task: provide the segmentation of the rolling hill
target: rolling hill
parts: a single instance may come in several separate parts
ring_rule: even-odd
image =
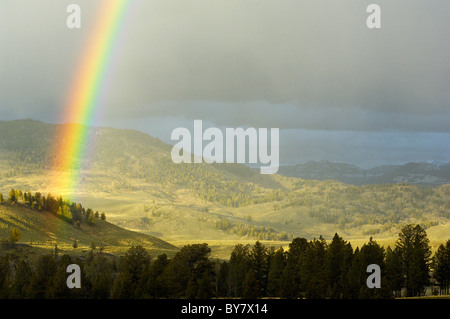
[[[257,171],[240,164],[174,164],[170,157],[171,146],[138,131],[109,128],[92,128],[90,138],[91,147],[83,162],[78,189],[73,193],[68,190],[53,188],[52,181],[66,173],[54,168],[55,142],[60,126],[31,120],[0,122],[0,192],[6,195],[11,188],[34,192],[58,194],[96,210],[105,211],[109,222],[122,228],[158,237],[178,245],[191,242],[206,241],[218,246],[230,245],[247,240],[267,240],[287,243],[292,237],[318,238],[322,234],[327,240],[338,232],[350,240],[367,240],[370,235],[377,239],[395,238],[400,228],[407,223],[420,223],[430,230],[435,227],[446,228],[450,223],[450,185],[446,184],[430,187],[403,183],[389,184],[384,183],[357,186],[334,180],[309,180],[279,175],[262,175]],[[436,240],[441,240],[442,231],[436,231]]]
[[[152,236],[127,230],[100,219],[99,219],[93,227],[83,223],[80,226],[72,225],[54,215],[44,211],[33,210],[20,204],[12,204],[5,202],[0,204],[0,238],[7,239],[13,228],[17,228],[20,232],[21,236],[20,242],[31,246],[45,248],[53,248],[55,243],[60,249],[73,250],[73,244],[76,240],[79,249],[87,249],[93,241],[97,247],[104,247],[106,251],[118,251],[127,249],[132,245],[141,245],[154,252],[160,252],[173,253],[177,251],[176,247],[164,241]]]

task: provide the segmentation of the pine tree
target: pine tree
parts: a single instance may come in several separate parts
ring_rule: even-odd
[[[191,277],[188,282],[185,293],[185,297],[188,299],[193,299],[196,297],[198,290],[198,286],[196,278],[192,277]]]
[[[386,250],[385,264],[386,266],[386,277],[389,287],[392,291],[394,297],[400,296],[401,289],[404,287],[403,264],[400,251],[396,247],[393,251],[389,246]]]
[[[87,221],[88,225],[92,226],[95,225],[96,222],[95,217],[93,213],[90,213],[87,217]]]
[[[421,295],[424,291],[425,286],[429,284],[429,274],[431,251],[426,233],[422,226],[418,225],[406,225],[399,234],[399,239],[397,240],[396,247],[398,248],[401,255],[403,266],[403,272],[408,296],[414,296]]]
[[[54,259],[51,255],[43,255],[38,258],[35,273],[31,286],[32,298],[42,299],[47,296],[47,292],[52,282],[54,274],[56,273],[57,268],[56,263]]]
[[[292,279],[294,278],[294,274],[292,272],[292,268],[287,266],[284,268],[280,278],[279,285],[279,291],[278,293],[280,297],[288,299],[293,299],[298,297],[298,286]]]
[[[15,203],[17,202],[17,198],[16,193],[14,189],[11,189],[9,193],[9,199],[8,197],[9,202],[14,203]]]
[[[48,283],[48,286],[45,294],[46,298],[57,299],[69,299],[72,295],[72,289],[68,288],[66,283],[67,275],[66,269],[68,265],[72,264],[71,257],[67,255],[63,255],[57,264],[55,273],[53,274],[51,282]]]
[[[208,273],[209,272],[205,272],[200,280],[198,285],[198,289],[196,297],[198,299],[209,299],[211,298],[213,294],[211,282],[211,279]]]
[[[386,270],[385,263],[385,252],[383,248],[375,241],[371,237],[368,243],[363,245],[360,251],[358,258],[360,262],[360,268],[359,272],[360,282],[360,297],[365,299],[370,298],[391,298],[390,288],[383,284],[380,289],[369,289],[366,284],[367,275],[367,267],[372,264],[375,264],[379,266],[381,270],[381,282],[386,281],[385,270]]]
[[[279,297],[281,277],[283,273],[284,269],[286,265],[286,255],[282,247],[274,253],[270,259],[270,263],[268,275],[267,295],[273,297]]]
[[[351,245],[345,241],[336,233],[330,245],[328,246],[326,264],[326,275],[329,287],[328,288],[328,296],[333,299],[347,297],[348,291],[347,273],[351,265],[353,252]]]
[[[11,232],[10,239],[11,243],[15,243],[20,240],[21,236],[21,235],[20,231],[16,228],[13,228]]]
[[[229,289],[229,263],[225,261],[224,261],[220,264],[217,276],[217,297],[228,297],[230,296]]]
[[[157,257],[151,264],[148,271],[148,275],[144,276],[147,281],[142,283],[142,291],[150,297],[153,298],[159,298],[167,296],[167,284],[163,275],[169,263],[169,261],[166,254],[162,254]]]
[[[245,280],[243,286],[242,298],[247,299],[256,299],[260,297],[260,293],[261,289],[259,286],[259,284],[254,272],[253,269],[250,268],[245,277]]]
[[[245,277],[249,267],[249,252],[248,247],[241,244],[237,244],[234,248],[231,254],[229,262],[229,274],[230,292],[233,297],[237,298],[242,296],[242,288]]]
[[[19,264],[16,271],[15,278],[14,282],[11,289],[10,297],[14,299],[27,299],[31,297],[31,284],[34,275],[29,264],[23,260]]]
[[[300,297],[304,290],[302,282],[303,280],[301,270],[301,264],[304,256],[303,256],[308,246],[308,241],[304,238],[297,237],[293,239],[289,246],[289,250],[287,252],[287,258],[286,265],[289,269],[289,272],[292,276],[290,285],[295,292],[295,296],[290,297]]]
[[[112,280],[110,271],[107,267],[100,272],[98,277],[96,281],[92,283],[91,296],[91,298],[96,299],[105,299],[109,298],[112,285]]]
[[[113,266],[107,259],[103,254],[97,254],[89,259],[86,263],[84,271],[86,275],[87,281],[92,286],[90,294],[90,298],[97,299],[104,299],[110,297],[110,292],[112,285],[112,278],[111,273],[113,270]]]
[[[9,258],[5,256],[0,256],[0,297],[1,299],[5,299],[8,297],[9,293],[10,278],[11,272],[9,261]]]
[[[259,291],[255,292],[257,297],[265,296],[266,294],[267,283],[269,266],[268,263],[268,256],[267,249],[264,245],[257,241],[249,253],[249,264],[258,283]]]
[[[441,244],[435,254],[432,261],[433,277],[436,281],[440,288],[440,293],[449,294],[450,280],[450,239],[444,244],[446,245]]]
[[[164,275],[167,281],[168,290],[171,297],[179,298],[186,295],[187,286],[190,280],[199,281],[205,272],[213,276],[215,271],[213,271],[214,265],[209,259],[209,257],[211,250],[206,243],[203,244],[187,245],[181,248],[181,249],[170,261]]]
[[[305,297],[309,299],[322,299],[326,297],[326,292],[328,283],[326,277],[326,272],[327,244],[321,235],[319,239],[315,239],[308,244],[308,247],[304,254],[303,260],[301,264],[301,272],[303,276],[303,282],[305,293]]]

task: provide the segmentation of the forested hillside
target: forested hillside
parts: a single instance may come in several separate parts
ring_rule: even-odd
[[[0,192],[7,194],[11,188],[37,192],[45,196],[50,193],[62,194],[65,198],[82,202],[108,212],[109,221],[126,228],[169,239],[196,239],[200,236],[205,239],[232,239],[287,240],[297,236],[310,238],[322,235],[330,239],[336,231],[344,231],[349,235],[364,239],[371,235],[393,237],[406,223],[417,223],[426,228],[450,224],[450,188],[449,184],[432,187],[402,183],[355,186],[336,181],[315,181],[277,175],[262,175],[257,171],[240,164],[174,164],[170,157],[171,146],[138,131],[107,128],[91,128],[88,151],[84,159],[75,193],[69,193],[51,188],[51,181],[60,177],[58,169],[54,164],[58,134],[62,126],[27,120],[22,121],[0,122],[0,176]]]
[[[79,203],[69,203],[61,198],[56,199],[51,196],[30,195],[26,192],[17,191],[17,198],[12,191],[9,196],[4,198],[0,193],[0,241],[4,244],[10,240],[13,229],[19,234],[16,240],[31,247],[50,248],[57,246],[61,249],[72,250],[74,245],[81,249],[85,249],[93,245],[114,251],[121,247],[128,247],[133,244],[140,244],[157,252],[174,252],[178,249],[169,243],[149,235],[133,232],[119,227],[108,222],[104,212],[94,211],[90,208],[85,208]]]

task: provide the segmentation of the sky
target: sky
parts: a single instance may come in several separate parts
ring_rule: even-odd
[[[280,128],[280,160],[282,164],[302,163],[311,160],[326,160],[351,163],[364,167],[413,161],[440,160],[450,161],[450,18],[450,2],[446,0],[425,1],[421,0],[282,0],[171,0],[134,0],[131,5],[117,38],[117,43],[103,88],[101,115],[93,121],[95,125],[139,129],[170,143],[170,132],[177,127],[192,127],[195,118],[218,128],[233,127]],[[49,123],[60,123],[90,34],[94,30],[104,1],[72,0],[0,0],[0,120],[32,118]],[[73,3],[81,5],[82,29],[68,29],[66,7]],[[381,29],[370,29],[366,27],[367,5],[377,3],[381,9]]]

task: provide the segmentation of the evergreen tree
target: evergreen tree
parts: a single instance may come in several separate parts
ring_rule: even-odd
[[[360,279],[360,298],[391,298],[391,289],[387,286],[387,282],[385,274],[386,269],[385,264],[385,252],[383,248],[375,241],[371,237],[368,243],[363,245],[358,256],[360,264],[360,271],[359,275]],[[372,264],[375,264],[379,266],[381,271],[381,289],[372,289],[368,288],[366,282],[368,274],[367,271],[367,267]]]
[[[181,249],[170,261],[164,275],[167,281],[168,290],[171,297],[179,298],[185,296],[187,287],[189,282],[195,280],[195,284],[199,281],[205,272],[208,273],[211,278],[214,277],[213,264],[209,259],[209,257],[211,250],[206,243],[202,244],[187,245],[181,248]]]
[[[92,226],[95,225],[96,222],[95,217],[93,213],[89,214],[87,217],[87,221],[88,225]]]
[[[14,203],[15,203],[17,202],[17,198],[16,193],[14,189],[11,189],[9,193],[9,199],[8,197],[9,202]]]
[[[293,271],[291,267],[286,266],[283,270],[279,283],[279,296],[283,298],[289,299],[293,299],[298,297],[299,293],[298,292],[298,285],[293,281],[294,275],[292,272]]]
[[[425,286],[429,284],[429,275],[431,251],[426,233],[422,226],[418,225],[406,225],[399,234],[399,238],[396,244],[401,255],[403,267],[403,272],[408,296],[415,296],[423,294]]]
[[[140,278],[145,271],[150,265],[150,257],[147,252],[142,245],[137,245],[131,247],[126,253],[125,255],[124,272],[129,273],[131,278],[134,282],[138,282]]]
[[[229,285],[229,263],[225,261],[221,263],[220,263],[218,272],[217,273],[217,297],[228,297],[230,296]]]
[[[13,228],[11,232],[10,239],[11,243],[15,243],[20,240],[21,236],[21,235],[20,231],[16,228]]]
[[[116,299],[129,299],[133,298],[134,294],[134,285],[130,277],[130,273],[120,273],[115,279],[112,286],[110,294],[111,294],[111,298]]]
[[[55,273],[57,269],[56,263],[54,259],[51,255],[43,255],[39,257],[36,266],[35,275],[32,282],[31,286],[32,298],[42,299],[47,296],[47,292],[52,282]]]
[[[31,284],[34,275],[29,264],[26,261],[22,260],[19,264],[16,271],[15,278],[14,282],[11,289],[10,297],[14,299],[27,299],[31,297]]]
[[[197,279],[193,277],[190,277],[186,289],[185,293],[185,297],[189,299],[193,299],[196,298],[198,290],[198,288]]]
[[[258,286],[260,290],[255,292],[257,297],[261,297],[266,295],[266,291],[268,274],[268,256],[267,249],[264,245],[257,241],[250,251],[249,254],[249,263],[250,267],[253,271],[254,276],[258,282]]]
[[[305,293],[305,297],[309,299],[314,299],[325,298],[328,283],[326,279],[326,272],[327,244],[321,235],[319,240],[315,239],[309,243],[306,251],[305,251],[303,260],[301,264],[301,272],[303,276],[303,282]]]
[[[113,290],[111,294],[113,298],[139,298],[138,294],[141,293],[138,288],[141,281],[141,277],[146,274],[150,265],[150,258],[146,250],[140,245],[132,246],[126,253],[123,260],[122,271],[114,283]]]
[[[282,247],[274,253],[270,259],[269,271],[268,274],[267,295],[273,297],[278,297],[280,292],[281,279],[284,269],[286,265],[286,255]]]
[[[359,298],[367,299],[369,297],[364,293],[367,293],[366,283],[364,282],[366,275],[363,271],[364,271],[364,262],[363,264],[361,253],[358,247],[357,247],[354,252],[351,265],[349,270],[347,274],[347,295],[346,297],[354,299]]]
[[[386,250],[385,262],[386,268],[386,272],[385,270],[387,282],[391,290],[394,297],[400,297],[401,290],[404,286],[403,268],[403,264],[401,254],[398,248],[395,248],[393,251],[389,246]]]
[[[293,286],[291,291],[295,291],[295,296],[290,297],[300,297],[304,291],[304,289],[302,286],[303,277],[301,271],[301,263],[304,257],[304,254],[308,246],[308,241],[304,238],[297,237],[293,239],[289,246],[289,250],[287,252],[287,258],[286,265],[289,269],[288,273],[289,272],[292,276],[291,280],[291,284]]]
[[[9,262],[9,258],[7,257],[0,256],[0,299],[4,299],[8,298],[9,292],[9,288],[11,277],[10,279],[11,271]]]
[[[205,272],[199,282],[198,287],[198,291],[196,297],[198,299],[209,299],[211,298],[213,294],[211,280],[210,275],[206,272]]]
[[[441,244],[435,254],[432,261],[433,277],[436,281],[440,288],[440,293],[449,294],[450,282],[450,239],[444,244],[446,245]]]
[[[56,272],[52,276],[52,280],[48,284],[45,294],[46,298],[59,299],[69,299],[72,295],[72,289],[68,288],[66,282],[68,275],[66,271],[68,265],[72,264],[71,257],[67,255],[63,255],[58,262],[56,268]]]
[[[347,273],[351,265],[353,252],[351,245],[345,241],[336,233],[332,241],[327,250],[326,269],[326,275],[329,287],[328,288],[328,296],[334,299],[347,297],[348,291]]]
[[[142,295],[151,298],[161,298],[167,296],[167,285],[165,279],[163,275],[169,263],[169,261],[166,254],[162,254],[157,257],[151,264],[148,270],[148,274],[144,275],[142,279],[141,287]]]
[[[105,299],[109,298],[112,285],[112,280],[110,271],[107,267],[105,270],[100,273],[96,281],[92,283],[91,298],[98,299]]]
[[[91,259],[86,263],[85,268],[85,273],[88,280],[92,286],[91,290],[90,297],[96,299],[105,299],[110,296],[110,292],[112,285],[112,278],[111,274],[112,270],[112,266],[104,255],[100,254],[96,254],[95,256],[93,255]]]
[[[229,262],[229,283],[231,296],[237,298],[242,296],[242,288],[249,266],[249,254],[248,247],[241,244],[237,244],[234,248],[231,254]]]
[[[260,293],[261,289],[259,286],[259,283],[252,268],[250,268],[245,277],[244,283],[243,286],[242,298],[247,299],[256,299],[260,297]]]

